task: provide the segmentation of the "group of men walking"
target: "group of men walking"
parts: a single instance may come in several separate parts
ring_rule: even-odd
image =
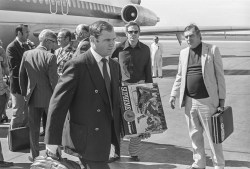
[[[75,32],[77,43],[71,41],[71,32],[66,29],[60,30],[57,36],[53,31],[46,29],[39,34],[39,44],[34,50],[27,42],[29,31],[28,25],[20,25],[16,30],[16,38],[7,48],[6,52],[9,59],[10,77],[10,85],[13,104],[13,119],[11,119],[11,128],[29,125],[32,156],[29,160],[34,161],[39,154],[39,132],[42,113],[47,113],[47,120],[45,136],[46,150],[47,155],[57,159],[60,153],[63,140],[65,119],[69,119],[69,124],[67,129],[70,134],[71,143],[66,146],[76,153],[84,167],[92,169],[102,169],[109,168],[108,162],[112,162],[120,159],[120,144],[122,136],[122,131],[119,88],[122,85],[127,85],[153,82],[153,77],[162,77],[162,47],[158,42],[158,37],[154,39],[151,49],[146,45],[139,41],[140,27],[136,22],[130,22],[125,26],[127,40],[115,46],[116,36],[112,25],[104,21],[98,21],[88,26],[82,24],[77,27]],[[171,107],[175,109],[175,99],[177,95],[177,90],[180,90],[180,107],[184,106],[194,153],[194,162],[191,169],[206,168],[203,135],[203,129],[209,137],[211,130],[210,116],[218,109],[223,109],[225,100],[225,83],[221,58],[218,48],[201,42],[201,35],[196,25],[190,25],[183,31],[189,47],[181,51],[177,76],[171,94],[170,101]],[[132,161],[140,161],[139,154],[141,140],[150,137],[150,133],[146,133],[139,136],[131,138],[128,149]],[[221,145],[216,145],[209,140],[215,169],[223,169],[225,165]],[[114,155],[110,157],[111,152],[114,148]],[[55,49],[57,41],[60,48]]]

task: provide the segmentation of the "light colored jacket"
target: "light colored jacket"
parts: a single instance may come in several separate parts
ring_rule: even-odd
[[[204,81],[205,86],[209,95],[213,105],[216,107],[220,106],[219,105],[219,99],[225,99],[226,97],[226,89],[224,75],[223,66],[221,56],[218,48],[214,45],[207,44],[202,42],[202,54],[201,59],[202,69],[202,73]],[[181,49],[179,60],[178,70],[175,81],[172,88],[171,95],[172,96],[176,97],[178,95],[178,91],[180,92],[179,95],[179,103],[180,107],[184,107],[185,105],[185,92],[186,78],[188,62],[189,51],[189,47],[182,50]]]

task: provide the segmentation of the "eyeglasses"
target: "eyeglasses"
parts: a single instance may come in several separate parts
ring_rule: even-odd
[[[126,31],[130,34],[138,34],[139,31]]]
[[[52,42],[52,43],[56,43],[57,41],[56,40],[48,39],[46,40],[48,40]]]

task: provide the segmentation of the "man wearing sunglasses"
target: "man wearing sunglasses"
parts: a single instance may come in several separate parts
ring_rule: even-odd
[[[121,68],[122,78],[123,85],[135,84],[144,83],[152,83],[151,65],[150,50],[148,46],[143,43],[139,41],[140,30],[140,26],[135,22],[132,21],[125,25],[126,31],[127,40],[125,42],[118,45],[112,56],[112,58],[116,58],[120,61],[119,62]],[[139,156],[138,158],[141,142],[141,138],[146,138],[150,137],[150,134],[146,133],[148,134],[143,135],[140,137],[134,137],[130,139],[129,149],[129,153],[132,161],[140,161]]]
[[[43,113],[47,114],[48,110],[49,102],[58,79],[57,71],[56,56],[50,52],[57,42],[57,38],[55,33],[51,30],[45,29],[39,35],[39,41],[40,43],[38,47],[32,50],[30,50],[24,53],[20,67],[19,80],[20,85],[21,93],[25,98],[26,102],[28,106],[28,116],[30,139],[30,145],[31,149],[32,157],[28,157],[30,161],[33,161],[35,157],[39,156],[39,135],[41,118]]]

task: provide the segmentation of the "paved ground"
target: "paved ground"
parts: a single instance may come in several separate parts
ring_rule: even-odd
[[[172,110],[168,104],[169,94],[175,77],[178,61],[178,54],[180,49],[185,46],[179,46],[176,41],[167,41],[163,43],[166,47],[164,55],[164,78],[160,79],[154,79],[154,82],[158,82],[160,89],[162,100],[167,121],[168,129],[165,133],[154,135],[149,139],[144,142],[141,154],[141,162],[130,162],[128,159],[127,147],[128,141],[124,140],[122,143],[122,158],[117,162],[110,164],[110,169],[183,169],[188,167],[192,162],[192,154],[190,142],[184,117],[183,110],[178,109]],[[234,117],[234,125],[235,131],[223,144],[226,163],[226,169],[250,169],[250,117],[249,113],[250,107],[250,48],[250,42],[217,42],[210,42],[216,44],[220,47],[223,59],[227,89],[227,94],[226,105],[229,105],[233,107]],[[19,152],[14,153],[9,151],[6,137],[7,135],[8,123],[0,125],[0,139],[2,144],[5,160],[15,162],[15,166],[10,167],[14,169],[28,169],[31,163],[28,161],[29,151]],[[206,141],[207,163],[207,169],[212,169],[212,162],[210,156],[210,149]],[[44,146],[41,139],[41,148],[43,154],[44,152]],[[77,159],[64,155],[67,157],[74,160],[78,160]],[[8,110],[9,118],[12,110]]]

